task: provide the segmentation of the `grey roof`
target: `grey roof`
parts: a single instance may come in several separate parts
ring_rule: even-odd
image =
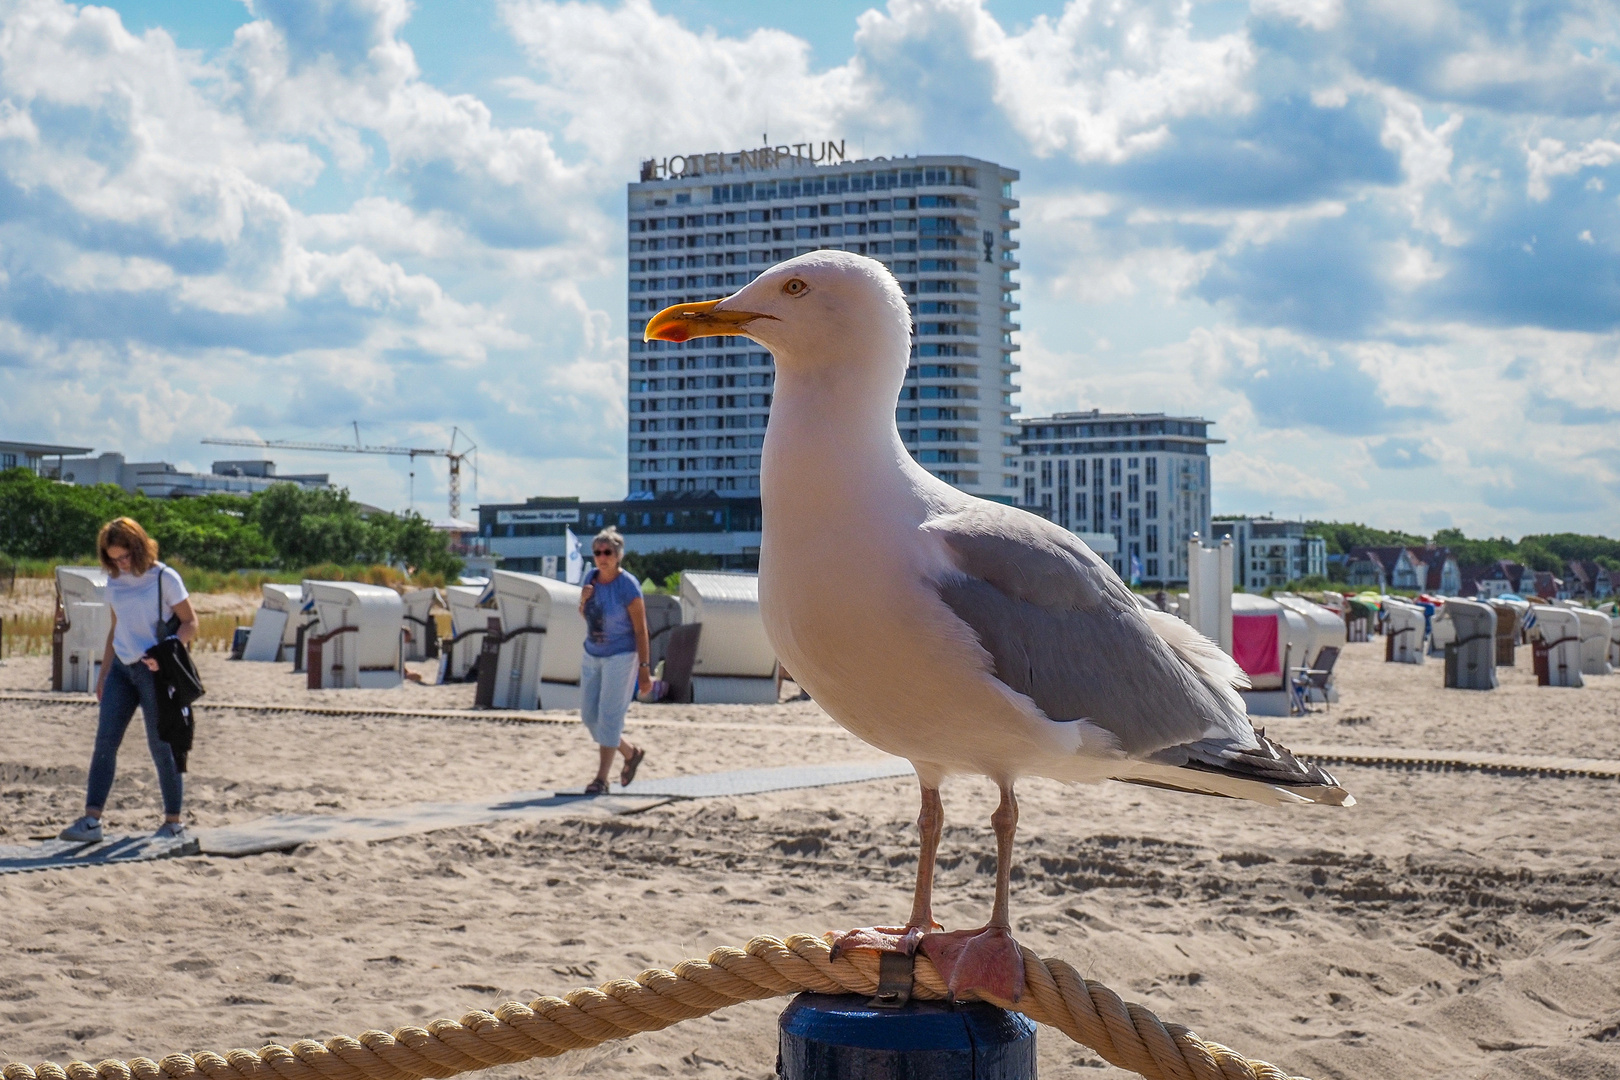
[[[89,447],[66,446],[51,444],[0,440],[0,451],[46,457],[87,455],[93,449]]]

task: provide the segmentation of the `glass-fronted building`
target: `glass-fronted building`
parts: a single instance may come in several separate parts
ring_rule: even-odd
[[[813,250],[833,248],[865,254],[889,266],[909,299],[915,326],[912,360],[896,412],[901,437],[914,457],[937,476],[971,494],[1015,504],[1018,497],[1018,427],[1014,420],[1017,270],[1012,169],[961,155],[844,161],[840,142],[650,160],[628,192],[629,486],[631,498],[706,491],[725,497],[758,497],[760,457],[776,379],[771,355],[744,337],[706,338],[683,343],[641,341],[647,319],[666,305],[724,298],[776,263]]]
[[[1123,579],[1166,584],[1187,581],[1186,545],[1192,534],[1210,535],[1210,472],[1207,446],[1224,441],[1208,437],[1209,420],[1156,413],[1105,413],[1095,410],[1020,419],[1022,505],[1079,534],[1112,534],[1116,550],[1107,556]]]
[[[495,558],[500,569],[532,573],[560,572],[566,556],[566,532],[570,530],[588,547],[591,538],[604,527],[613,526],[623,534],[628,552],[645,553],[674,549],[712,556],[725,569],[757,569],[762,533],[762,512],[759,498],[723,498],[711,491],[682,492],[624,501],[582,501],[576,497],[532,497],[522,503],[485,504],[479,507],[477,553]]]

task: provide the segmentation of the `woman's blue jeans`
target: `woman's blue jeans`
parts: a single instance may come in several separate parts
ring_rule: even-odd
[[[99,724],[88,778],[86,808],[103,809],[114,782],[118,751],[137,706],[143,712],[148,747],[157,770],[166,816],[177,816],[181,812],[183,783],[172,749],[158,734],[158,693],[155,674],[140,661],[127,665],[115,659],[106,679],[100,704]]]

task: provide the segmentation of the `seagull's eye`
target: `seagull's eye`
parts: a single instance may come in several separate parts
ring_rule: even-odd
[[[802,279],[794,278],[783,285],[782,291],[791,297],[798,297],[806,294],[809,290],[809,286]]]

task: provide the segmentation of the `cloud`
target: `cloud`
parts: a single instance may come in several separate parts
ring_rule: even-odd
[[[1244,508],[1240,512],[1257,512],[1260,505],[1287,515],[1307,513],[1343,503],[1347,493],[1337,483],[1273,456],[1228,449],[1211,463],[1223,489],[1220,498],[1220,512],[1226,512],[1227,506]]]
[[[1251,403],[1256,419],[1267,428],[1312,428],[1343,435],[1367,434],[1435,419],[1434,411],[1427,405],[1397,404],[1386,401],[1377,380],[1346,355],[1285,345],[1264,347],[1253,358],[1233,367],[1223,381],[1230,388],[1241,392]]]
[[[936,115],[960,115],[971,125],[992,102],[1013,125],[1028,149],[1039,156],[1062,155],[1079,162],[1120,162],[1165,142],[1168,123],[1178,118],[1246,111],[1255,101],[1244,81],[1254,60],[1245,35],[1235,33],[1202,39],[1194,33],[1188,6],[1163,2],[1116,5],[1069,4],[1057,19],[1038,15],[1022,34],[1007,34],[976,0],[892,0],[886,11],[872,10],[862,16],[856,41],[863,67],[895,88],[941,95]]]
[[[1529,399],[1529,414],[1536,419],[1559,425],[1612,425],[1620,421],[1620,409],[1603,404],[1578,403],[1561,396],[1553,396],[1540,388],[1531,392]]]
[[[1240,116],[1196,117],[1174,126],[1162,143],[1110,168],[1094,167],[1081,175],[1101,189],[1123,191],[1158,205],[1177,205],[1275,208],[1344,196],[1366,185],[1393,186],[1400,178],[1399,159],[1380,141],[1381,109],[1363,99],[1345,107],[1319,108],[1307,98],[1290,96],[1266,101]]]
[[[1390,437],[1368,445],[1368,450],[1374,462],[1380,467],[1386,469],[1406,469],[1421,468],[1438,464],[1439,459],[1430,453],[1421,439],[1406,437]]]
[[[622,492],[625,352],[623,186],[644,157],[845,135],[852,153],[966,152],[1021,169],[1022,401],[1031,412],[1099,406],[1203,413],[1229,442],[1214,458],[1222,507],[1381,516],[1397,525],[1443,509],[1464,527],[1513,532],[1558,522],[1596,528],[1620,511],[1620,441],[1613,422],[1620,367],[1620,148],[1610,121],[1620,103],[1620,40],[1605,8],[1576,0],[1493,6],[1441,0],[1258,0],[1218,21],[1200,4],[1073,2],[1014,31],[977,0],[886,0],[850,23],[847,55],[819,65],[806,42],[766,24],[728,36],[699,28],[646,0],[613,3],[501,0],[494,29],[517,45],[523,64],[498,71],[469,56],[462,77],[427,78],[407,42],[412,7],[403,0],[252,0],[250,21],[214,53],[181,50],[162,28],[131,35],[109,8],[16,0],[0,13],[0,421],[22,437],[86,441],[186,461],[206,431],[310,436],[357,418],[392,437],[441,442],[457,424],[479,439],[484,496]],[[404,498],[404,475],[389,463],[345,462],[341,471]],[[133,364],[157,385],[130,385]]]
[[[1567,149],[1562,141],[1551,138],[1543,138],[1526,151],[1528,178],[1525,190],[1533,201],[1544,202],[1551,196],[1550,178],[1578,173],[1586,168],[1606,168],[1620,160],[1620,144],[1608,139],[1595,139],[1573,150]]]
[[[406,0],[245,0],[252,13],[265,19],[280,31],[291,52],[303,63],[319,62],[323,58],[330,58],[347,69],[368,61],[373,50],[395,46],[394,37],[409,16],[410,7]]]

